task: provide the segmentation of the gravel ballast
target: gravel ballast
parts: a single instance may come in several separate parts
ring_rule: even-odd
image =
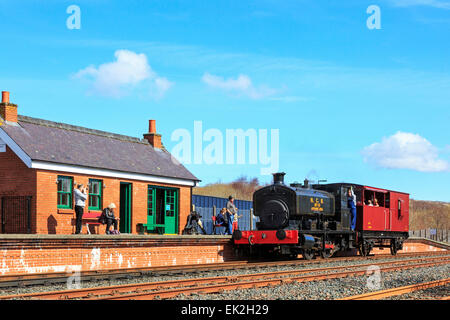
[[[302,283],[293,283],[280,286],[254,289],[227,291],[221,294],[195,295],[178,297],[178,299],[266,299],[334,299],[346,296],[364,293],[369,291],[367,284],[368,276],[364,276]],[[366,259],[347,261],[328,259],[319,263],[290,266],[281,266],[252,269],[223,270],[209,271],[179,275],[162,276],[158,275],[143,276],[126,279],[118,279],[91,281],[81,281],[81,288],[122,285],[134,283],[140,283],[181,279],[211,277],[268,272],[291,270],[297,270],[326,267],[344,266],[402,260],[406,261],[415,259],[419,257],[387,257],[382,259],[372,260]],[[450,265],[446,264],[429,268],[412,269],[385,273],[381,273],[381,286],[378,290],[422,282],[448,278]],[[67,283],[56,284],[14,288],[0,288],[0,295],[9,295],[51,291],[68,290]],[[445,254],[441,257],[450,257]]]

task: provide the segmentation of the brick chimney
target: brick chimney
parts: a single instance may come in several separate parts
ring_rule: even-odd
[[[9,92],[7,91],[2,91],[2,101],[0,104],[0,117],[4,120],[10,122],[17,122],[17,105],[10,103],[9,98]]]
[[[156,121],[154,120],[149,120],[149,132],[145,134],[144,135],[144,139],[145,139],[155,148],[162,149],[161,134],[156,133]]]

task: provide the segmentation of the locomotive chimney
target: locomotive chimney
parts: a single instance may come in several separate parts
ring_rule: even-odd
[[[279,173],[274,173],[273,176],[273,181],[274,179],[273,183],[276,184],[284,184],[284,177],[285,173],[283,172]]]
[[[309,180],[305,178],[304,183],[304,188],[309,188]]]

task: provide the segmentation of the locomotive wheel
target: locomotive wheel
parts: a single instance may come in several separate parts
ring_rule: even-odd
[[[304,259],[309,260],[313,259],[314,257],[314,251],[310,249],[305,249],[303,250],[302,251],[302,255]]]
[[[391,256],[392,255],[396,255],[398,250],[397,244],[395,240],[391,240],[390,249]]]
[[[371,250],[370,245],[368,243],[364,241],[360,246],[359,249],[359,251],[362,257],[363,255],[364,257],[369,255]]]
[[[331,257],[333,254],[332,250],[330,249],[325,249],[321,251],[321,256],[323,259],[327,259]]]

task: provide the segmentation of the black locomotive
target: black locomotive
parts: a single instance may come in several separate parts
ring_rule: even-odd
[[[389,247],[394,255],[401,247],[408,234],[407,230],[396,231],[392,226],[391,208],[386,206],[390,203],[389,198],[400,195],[407,198],[407,194],[347,183],[312,185],[306,179],[303,184],[293,183],[288,186],[284,182],[284,173],[275,173],[273,183],[256,191],[253,195],[253,203],[254,215],[258,217],[257,230],[235,231],[233,237],[236,248],[240,254],[263,253],[279,254],[294,257],[301,253],[306,259],[312,259],[317,253],[326,258],[339,251],[360,250],[361,255],[368,255],[373,247]],[[351,230],[351,212],[348,206],[348,199],[347,195],[349,188],[355,189],[358,201],[357,210],[357,230]],[[383,207],[375,208],[365,208],[364,199],[365,190],[373,190],[375,196],[379,198],[383,195]],[[382,223],[368,214],[373,212],[388,212],[391,222],[389,230],[376,224]]]

